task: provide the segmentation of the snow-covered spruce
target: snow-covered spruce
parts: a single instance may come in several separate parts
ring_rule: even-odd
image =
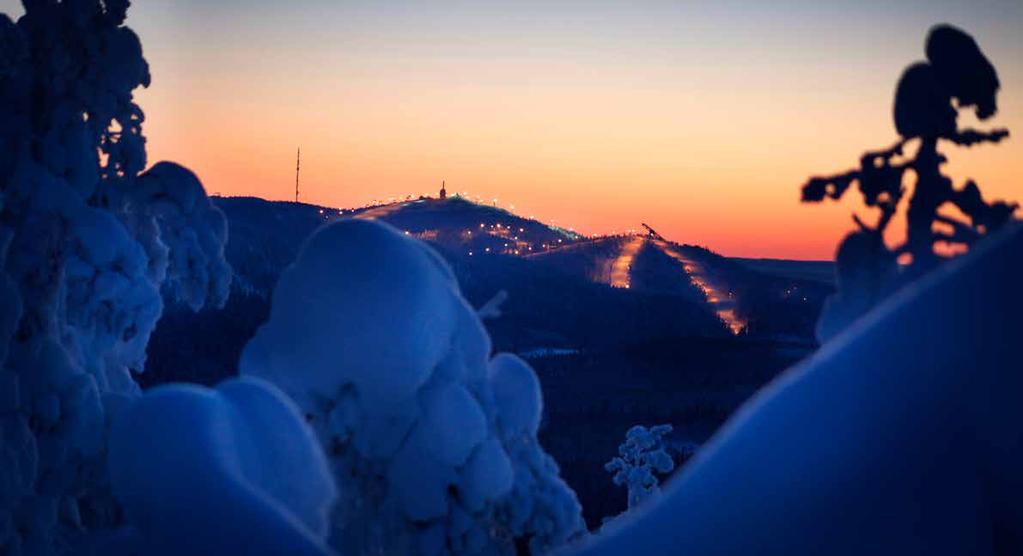
[[[214,389],[188,385],[171,385],[154,388],[123,409],[114,422],[110,437],[109,464],[112,489],[125,511],[127,527],[96,542],[95,553],[145,555],[223,554],[269,555],[280,554],[323,555],[331,552],[326,546],[328,511],[335,498],[334,482],[319,443],[292,402],[269,383],[252,377],[226,381]]]
[[[742,409],[665,489],[658,501],[619,521],[577,554],[581,556],[751,554],[776,555],[809,554],[1019,554],[1023,549],[1023,386],[1018,349],[1023,333],[1019,317],[1023,312],[1023,226],[1017,224],[889,298],[805,362],[787,372]]]
[[[341,494],[333,519],[332,544],[344,554],[513,554],[516,542],[528,542],[535,554],[562,545],[585,530],[575,493],[559,478],[557,465],[541,448],[536,437],[542,410],[540,384],[530,366],[511,354],[489,358],[490,340],[475,312],[462,297],[450,268],[431,248],[376,221],[349,220],[333,223],[317,231],[306,243],[294,264],[283,273],[273,295],[271,317],[242,352],[241,374],[262,377],[276,384],[296,400],[317,432],[331,462]]]
[[[613,481],[615,485],[627,487],[628,509],[634,509],[647,499],[659,493],[659,481],[655,473],[662,474],[670,473],[674,468],[674,461],[664,448],[663,437],[672,431],[672,425],[657,425],[649,428],[637,424],[627,431],[625,442],[619,446],[619,455],[605,465],[605,469],[613,474]]]
[[[65,551],[93,532],[115,525],[119,517],[107,487],[103,463],[107,409],[121,396],[135,396],[139,389],[130,374],[144,370],[146,344],[162,309],[160,290],[166,278],[170,290],[196,308],[204,301],[220,301],[230,273],[220,253],[225,236],[223,220],[197,184],[160,171],[140,184],[139,173],[146,165],[141,110],[132,100],[132,90],[149,84],[149,73],[137,36],[123,25],[127,0],[82,0],[73,2],[25,2],[25,14],[16,23],[0,13],[0,339],[0,554],[47,554]],[[175,199],[176,209],[165,210],[163,198]]]

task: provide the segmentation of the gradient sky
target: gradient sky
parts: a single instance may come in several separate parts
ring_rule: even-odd
[[[894,85],[904,66],[923,57],[925,31],[936,22],[951,22],[973,33],[1001,74],[1000,114],[990,123],[1023,134],[1023,1],[951,2],[938,0],[903,2],[532,2],[412,2],[135,0],[128,23],[141,36],[154,84],[136,96],[147,116],[150,161],[175,160],[195,170],[210,192],[289,200],[293,195],[295,147],[302,146],[302,201],[346,208],[394,196],[435,192],[443,178],[449,187],[585,233],[603,233],[650,224],[673,240],[706,245],[727,255],[829,259],[860,201],[857,195],[838,205],[800,205],[798,189],[809,175],[851,169],[864,149],[886,147],[896,139],[890,115]],[[1023,140],[1015,137],[997,147],[948,150],[955,179],[975,178],[989,197],[1023,200]],[[13,0],[0,0],[2,12],[21,12]]]

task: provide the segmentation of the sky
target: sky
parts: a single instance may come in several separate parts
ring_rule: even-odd
[[[862,209],[859,195],[825,205],[801,205],[798,191],[808,177],[852,169],[863,150],[887,147],[897,139],[890,116],[894,85],[905,66],[922,58],[925,33],[933,23],[950,22],[972,33],[998,69],[1002,84],[999,115],[981,125],[1023,130],[1023,1],[803,2],[789,1],[643,2],[564,1],[418,2],[135,0],[127,22],[140,35],[154,81],[136,97],[145,112],[150,162],[172,160],[194,169],[210,193],[293,199],[296,147],[302,148],[301,201],[335,207],[351,207],[410,194],[434,194],[444,179],[449,189],[588,234],[611,233],[650,224],[666,237],[735,256],[826,259],[852,225],[851,212]],[[988,197],[1023,200],[1023,141],[1015,137],[999,146],[948,149],[948,172],[958,183],[974,177]],[[0,12],[20,13],[14,0],[0,0]]]

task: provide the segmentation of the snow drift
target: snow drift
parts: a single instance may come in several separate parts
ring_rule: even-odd
[[[793,369],[747,404],[666,490],[660,500],[577,553],[586,556],[635,554],[1015,554],[1023,550],[1023,384],[1018,350],[1023,334],[1019,318],[1023,311],[1023,227],[1018,225],[897,294],[826,346],[808,362]]]
[[[542,407],[539,383],[531,367],[508,353],[489,359],[490,340],[474,310],[464,301],[449,266],[428,246],[375,221],[345,220],[322,227],[307,242],[292,265],[282,275],[273,295],[270,318],[242,352],[240,372],[273,381],[297,402],[316,431],[331,463],[342,494],[333,521],[333,543],[342,553],[477,554],[513,554],[515,538],[528,541],[536,553],[560,545],[584,529],[576,496],[558,476],[558,468],[535,439]]]
[[[268,382],[245,378],[224,382],[214,390],[192,385],[157,386],[122,411],[111,432],[109,464],[112,488],[125,513],[129,528],[120,547],[113,543],[103,547],[103,553],[178,554],[326,554],[327,514],[336,494],[333,479],[318,443],[294,404]]]

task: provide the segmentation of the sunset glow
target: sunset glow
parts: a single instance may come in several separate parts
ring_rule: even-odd
[[[435,193],[443,179],[450,188],[591,234],[613,233],[648,222],[673,241],[704,245],[729,256],[829,259],[860,201],[850,196],[844,203],[810,207],[799,204],[799,188],[809,176],[853,168],[863,150],[888,146],[896,137],[890,117],[893,85],[908,61],[923,57],[922,38],[930,25],[946,20],[971,31],[999,69],[1002,85],[999,115],[983,124],[1023,132],[1023,2],[1009,1],[963,4],[915,1],[892,7],[890,3],[752,2],[689,3],[533,2],[509,3],[217,2],[138,0],[127,22],[141,36],[154,80],[136,96],[145,112],[150,161],[181,160],[197,173],[210,193],[293,199],[296,146],[302,149],[302,202],[349,208],[392,197]],[[960,181],[974,177],[990,198],[1023,199],[1023,144],[1015,137],[997,148],[950,149],[949,174]],[[4,12],[21,12],[13,0],[0,0]]]

